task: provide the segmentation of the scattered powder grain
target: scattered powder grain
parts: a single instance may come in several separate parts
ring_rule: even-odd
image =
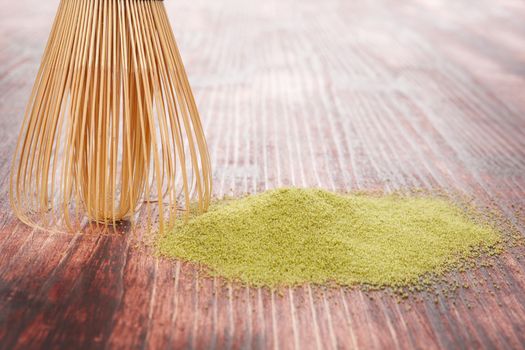
[[[301,284],[307,282],[319,284],[334,283],[341,285],[403,286],[415,283],[424,275],[430,273],[442,273],[461,260],[496,246],[500,239],[498,233],[491,228],[469,220],[460,209],[445,200],[429,197],[408,197],[396,195],[379,196],[363,195],[342,195],[315,189],[279,189],[235,200],[225,201],[214,205],[210,211],[175,227],[174,231],[159,237],[158,248],[161,255],[199,263],[208,266],[210,273],[251,285],[275,287]]]

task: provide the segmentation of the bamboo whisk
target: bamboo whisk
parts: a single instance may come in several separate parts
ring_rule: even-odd
[[[35,227],[54,230],[63,227],[68,230],[78,230],[85,222],[95,221],[106,225],[133,218],[144,202],[149,216],[157,212],[160,232],[174,221],[180,208],[188,215],[191,201],[196,199],[199,211],[207,210],[211,194],[211,173],[209,155],[199,115],[163,3],[159,0],[61,0],[59,7],[27,107],[12,166],[10,181],[10,201],[16,215],[24,222]]]

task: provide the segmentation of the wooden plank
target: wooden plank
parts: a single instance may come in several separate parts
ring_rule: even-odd
[[[477,202],[498,208],[523,234],[525,230],[525,4],[516,0],[470,2],[466,0],[360,1],[326,0],[272,0],[258,3],[235,0],[165,1],[202,115],[213,160],[215,195],[251,193],[282,186],[317,186],[332,190],[437,188],[474,197]],[[160,260],[135,245],[134,238],[125,231],[117,235],[74,235],[52,234],[27,228],[12,217],[7,200],[9,163],[29,93],[58,1],[21,0],[2,5],[0,24],[0,348],[273,348],[277,349],[342,348],[525,348],[525,266],[522,247],[500,258],[497,265],[453,277],[470,286],[448,297],[422,293],[400,304],[389,293],[307,286],[276,292],[227,284],[217,278],[209,279],[189,264]]]

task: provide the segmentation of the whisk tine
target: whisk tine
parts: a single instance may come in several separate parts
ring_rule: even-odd
[[[203,129],[194,99],[163,3],[159,0],[61,0],[28,104],[12,164],[10,179],[10,200],[14,213],[24,222],[35,227],[56,231],[77,230],[86,219],[108,226],[126,219],[132,220],[144,202],[149,223],[158,215],[158,230],[163,231],[173,223],[179,209],[187,217],[193,200],[201,212],[207,210],[212,192],[210,160]],[[53,226],[47,225],[43,218],[52,218]]]

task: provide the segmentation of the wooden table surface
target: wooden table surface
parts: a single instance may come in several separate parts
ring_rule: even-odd
[[[494,205],[524,234],[525,178],[525,3],[521,0],[349,0],[173,0],[165,1],[203,118],[213,163],[215,195],[240,194],[285,186],[319,186],[330,190],[434,188],[471,195],[479,202]],[[329,289],[307,286],[277,292],[242,287],[207,278],[189,264],[161,260],[135,247],[129,235],[54,234],[32,230],[15,220],[7,202],[9,164],[24,110],[58,1],[21,0],[1,2],[0,16],[0,348],[130,349],[135,348],[272,348],[276,349],[363,348],[525,348],[525,261],[522,250],[501,255],[497,265],[453,277],[470,285],[449,297],[421,293],[402,303],[386,292],[366,293],[358,289]]]

